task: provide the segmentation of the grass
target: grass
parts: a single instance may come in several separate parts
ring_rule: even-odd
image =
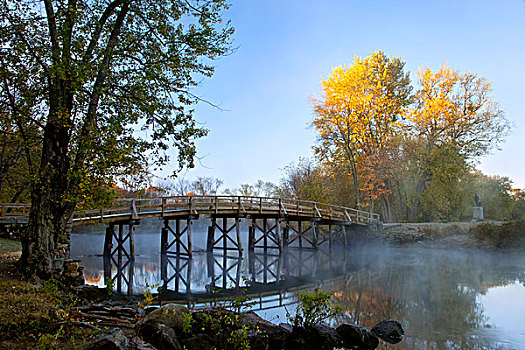
[[[20,242],[18,241],[8,239],[0,238],[0,254],[8,253],[13,252],[20,252],[22,248]]]

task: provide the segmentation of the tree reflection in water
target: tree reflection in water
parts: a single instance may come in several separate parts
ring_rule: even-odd
[[[337,323],[347,322],[370,328],[381,320],[390,318],[402,321],[406,334],[405,340],[395,349],[481,349],[508,348],[499,342],[489,328],[490,324],[477,297],[486,292],[489,287],[506,285],[524,281],[525,261],[522,257],[461,250],[451,250],[409,249],[400,248],[385,250],[379,255],[369,251],[354,252],[350,270],[357,271],[335,288],[335,298],[346,307],[346,313],[337,319]]]
[[[396,319],[402,322],[406,335],[403,341],[395,346],[381,344],[382,349],[473,349],[516,348],[516,344],[504,343],[496,328],[490,328],[491,320],[486,317],[479,297],[492,287],[520,283],[525,284],[525,257],[512,254],[500,254],[463,250],[403,248],[355,247],[349,250],[340,249],[326,250],[291,250],[280,253],[276,250],[248,252],[230,257],[219,254],[195,254],[193,259],[170,257],[165,262],[157,255],[140,254],[133,264],[129,264],[121,270],[121,275],[135,284],[130,289],[139,294],[146,279],[150,284],[159,283],[166,299],[178,299],[185,302],[198,303],[200,298],[209,297],[212,290],[219,296],[232,297],[242,292],[257,297],[254,309],[277,308],[296,302],[295,291],[303,289],[316,287],[333,292],[335,299],[345,307],[344,313],[332,321],[336,324],[346,322],[370,328],[383,319]],[[102,271],[101,259],[93,257],[92,259],[82,259],[87,272],[99,276]],[[113,264],[110,271],[114,275],[119,271]],[[122,292],[127,291],[127,285],[122,281]]]

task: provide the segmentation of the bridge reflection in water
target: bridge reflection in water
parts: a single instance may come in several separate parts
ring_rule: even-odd
[[[134,259],[130,259],[124,254],[119,255],[117,251],[113,256],[104,256],[104,279],[112,278],[116,293],[131,295],[140,293],[140,283],[147,279],[152,285],[154,280],[159,281],[156,287],[159,294],[157,300],[162,303],[173,302],[184,304],[195,309],[205,304],[242,298],[251,303],[254,310],[261,310],[288,305],[294,303],[293,292],[322,285],[326,286],[347,273],[347,261],[345,252],[334,254],[335,248],[311,250],[289,248],[281,251],[275,250],[247,251],[243,252],[231,251],[194,253],[192,257],[180,254],[161,254],[160,265],[137,266]]]

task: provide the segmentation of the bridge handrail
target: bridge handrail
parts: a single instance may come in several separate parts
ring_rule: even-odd
[[[133,219],[137,219],[143,214],[150,212],[162,212],[163,217],[166,213],[179,211],[197,215],[201,212],[215,214],[222,212],[236,212],[240,214],[276,214],[288,216],[309,216],[313,218],[332,219],[342,221],[349,221],[361,224],[367,224],[374,220],[379,222],[379,214],[367,212],[353,208],[312,201],[286,198],[230,195],[215,195],[211,196],[201,195],[193,195],[191,196],[168,196],[144,198],[127,198],[114,200],[110,207],[105,207],[93,209],[78,209],[73,214],[73,220],[82,221],[96,219],[103,221],[105,217],[129,215]],[[15,216],[20,217],[28,217],[30,204],[20,203],[0,203],[0,210],[3,217]]]

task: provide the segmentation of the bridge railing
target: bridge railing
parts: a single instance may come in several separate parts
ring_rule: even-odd
[[[0,213],[2,217],[28,217],[31,206],[30,204],[20,203],[0,203]]]
[[[72,219],[77,222],[94,221],[103,221],[122,217],[137,219],[141,217],[175,215],[183,213],[189,215],[226,213],[275,215],[284,216],[297,216],[351,222],[361,224],[368,224],[374,221],[379,221],[379,214],[372,213],[351,208],[310,201],[268,197],[219,195],[215,196],[194,195],[192,196],[172,196],[115,200],[109,207],[85,210],[78,210],[73,213]],[[27,217],[30,209],[30,204],[21,204],[1,203],[0,208],[3,217],[8,216],[14,216]]]

